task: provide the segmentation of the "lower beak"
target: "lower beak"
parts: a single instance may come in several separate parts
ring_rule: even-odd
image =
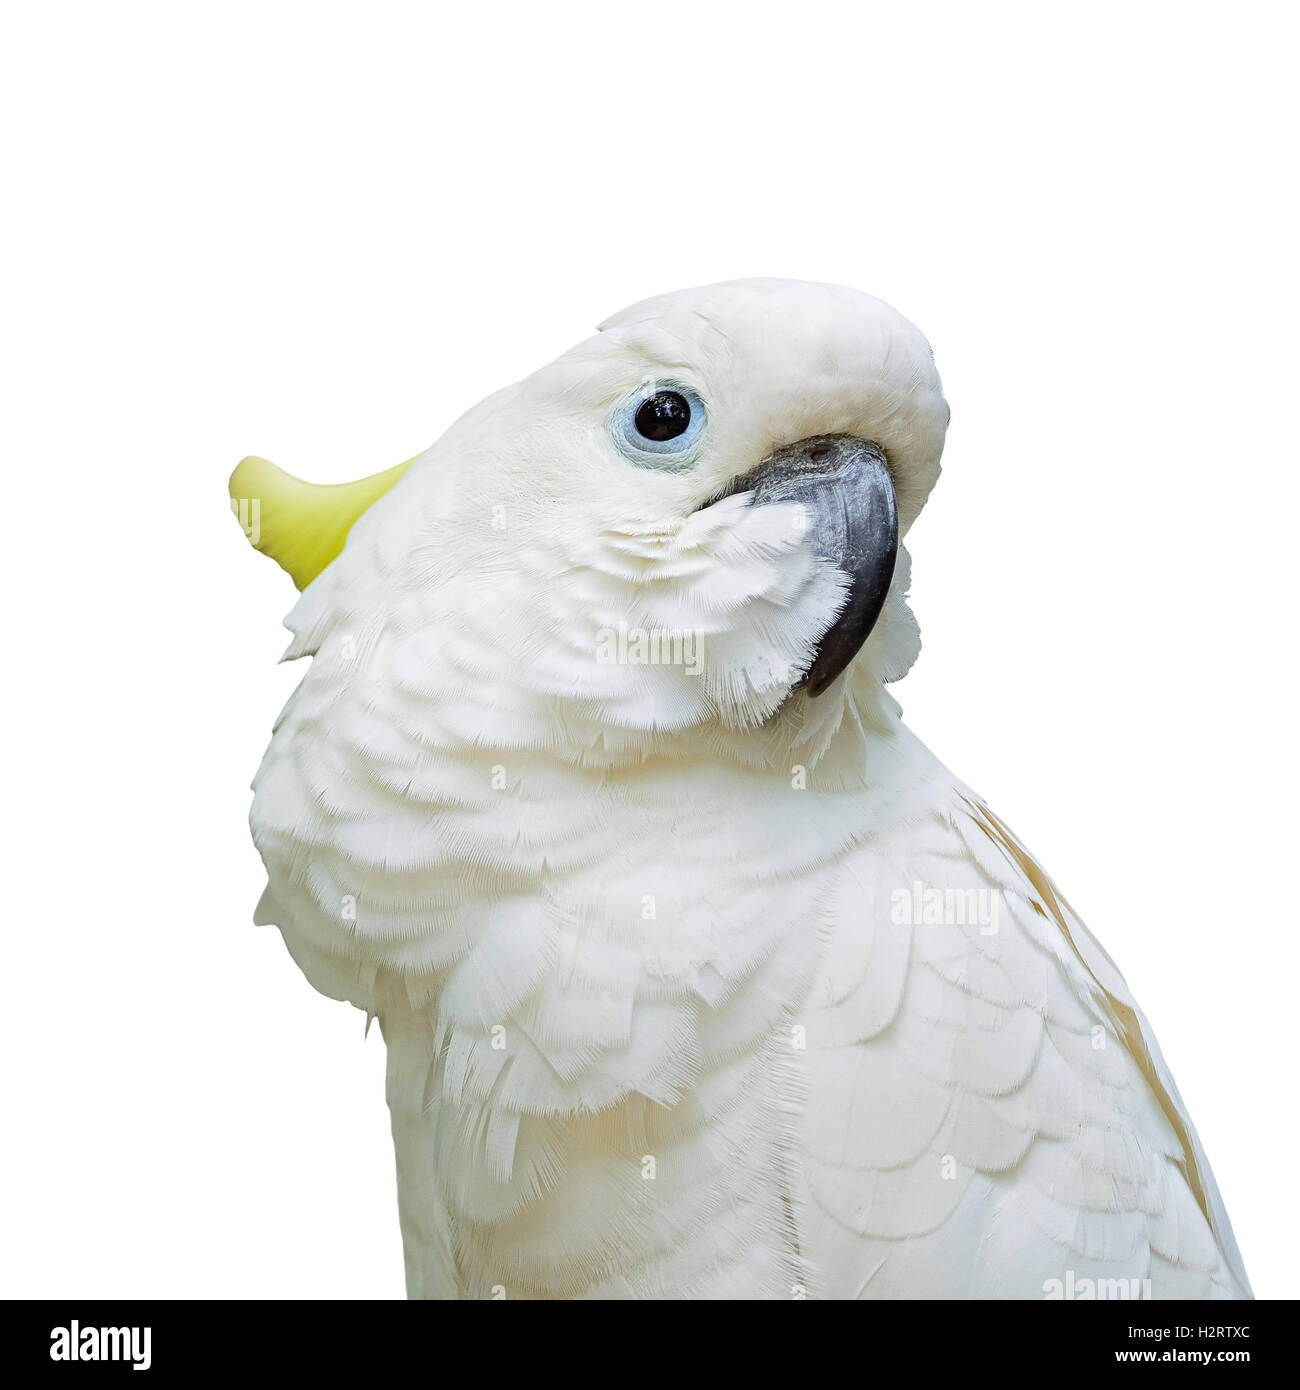
[[[869,636],[881,612],[893,576],[898,546],[897,510],[892,478],[884,453],[877,445],[852,436],[811,437],[780,449],[732,482],[724,495],[752,492],[751,505],[790,504],[803,506],[809,543],[817,555],[843,572],[850,579],[846,602],[818,644],[813,663],[800,683],[811,698],[820,695],[844,671]]]

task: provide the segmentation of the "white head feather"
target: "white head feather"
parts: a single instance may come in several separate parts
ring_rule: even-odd
[[[328,634],[347,634],[348,661],[384,631],[427,635],[442,692],[502,706],[501,686],[511,686],[509,728],[527,708],[533,739],[572,738],[574,756],[586,757],[595,741],[616,748],[621,732],[674,738],[690,730],[717,740],[772,719],[779,734],[823,744],[838,724],[851,688],[870,718],[880,683],[903,675],[920,644],[904,600],[910,567],[902,552],[888,604],[851,673],[820,701],[787,699],[843,601],[846,577],[812,554],[788,506],[747,507],[741,497],[699,509],[733,479],[782,446],[819,434],[850,434],[881,445],[893,475],[902,534],[913,523],[937,477],[948,413],[929,346],[916,327],[876,298],[843,287],[783,280],[743,280],[661,296],[626,309],[556,361],[468,412],[357,524],[342,555],[306,592],[288,623],[298,636],[289,653],[329,655]],[[707,403],[708,425],[693,467],[679,472],[635,466],[618,449],[609,425],[618,404],[656,380],[685,385]],[[609,660],[610,644],[627,636],[686,642],[686,658],[646,662]]]

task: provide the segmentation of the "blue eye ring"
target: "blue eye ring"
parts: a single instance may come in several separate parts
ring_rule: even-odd
[[[674,472],[688,471],[697,460],[706,430],[707,410],[698,393],[681,382],[655,379],[644,382],[617,405],[610,419],[610,433],[620,453],[635,466]]]

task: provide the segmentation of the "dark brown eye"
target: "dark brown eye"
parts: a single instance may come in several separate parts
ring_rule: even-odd
[[[635,413],[634,421],[637,432],[647,440],[660,443],[669,441],[682,435],[689,427],[691,420],[691,406],[680,392],[666,390],[657,392],[643,401]]]

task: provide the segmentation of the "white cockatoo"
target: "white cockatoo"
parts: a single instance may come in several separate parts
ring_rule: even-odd
[[[626,309],[553,363],[473,409],[417,459],[353,485],[317,489],[251,458],[232,477],[232,501],[254,543],[278,558],[304,591],[288,619],[291,656],[314,659],[279,720],[255,784],[251,826],[270,878],[257,920],[275,924],[312,985],[379,1018],[385,1040],[408,1290],[416,1298],[858,1298],[1249,1297],[1248,1281],[1207,1159],[1150,1030],[1118,971],[1012,831],[909,732],[887,690],[918,653],[903,538],[938,477],[948,411],[927,341],[884,302],[840,286],[753,279],[666,295]]]

